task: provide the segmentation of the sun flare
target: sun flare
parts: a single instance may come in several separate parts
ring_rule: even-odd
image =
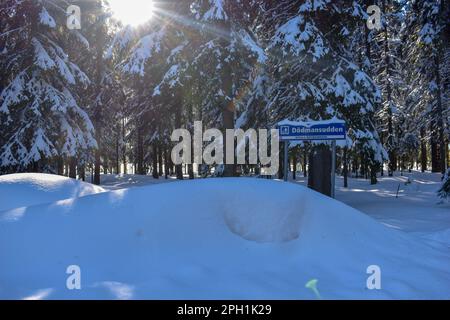
[[[145,23],[152,18],[154,6],[153,5],[153,0],[108,0],[109,3],[113,12],[114,16],[119,20],[125,25],[137,26]]]

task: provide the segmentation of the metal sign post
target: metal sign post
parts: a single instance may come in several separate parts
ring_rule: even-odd
[[[335,198],[335,180],[336,162],[336,140],[333,140],[332,143],[332,154],[331,173],[331,197],[334,198]]]
[[[346,131],[345,122],[337,119],[327,121],[317,121],[303,122],[283,121],[278,124],[280,138],[284,143],[284,181],[288,181],[288,165],[289,167],[288,157],[289,141],[311,141],[315,140],[322,141],[332,141],[332,152],[331,175],[331,196],[335,198],[335,182],[336,160],[336,140],[346,140]]]
[[[289,142],[290,141],[286,140],[284,142],[284,177],[284,181],[287,182],[288,180],[288,163],[289,165],[288,156]]]

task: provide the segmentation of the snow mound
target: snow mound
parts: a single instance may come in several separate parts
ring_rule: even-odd
[[[54,202],[60,200],[71,198],[84,196],[106,191],[103,188],[84,182],[57,175],[32,173],[21,173],[0,176],[0,211],[40,204]]]
[[[313,278],[318,280],[317,288],[324,299],[362,298],[371,299],[413,299],[450,298],[450,253],[447,247],[436,242],[430,244],[417,237],[384,226],[362,213],[343,204],[301,186],[275,181],[243,178],[239,179],[210,179],[179,182],[120,190],[32,207],[0,213],[0,298],[13,299],[29,298],[48,299],[315,299],[315,294],[304,285]],[[75,264],[81,268],[81,290],[68,290],[66,268]],[[367,267],[377,265],[381,270],[381,290],[367,290]]]
[[[444,230],[432,232],[416,232],[415,234],[423,238],[434,241],[440,242],[449,246],[450,246],[450,229],[446,229]]]

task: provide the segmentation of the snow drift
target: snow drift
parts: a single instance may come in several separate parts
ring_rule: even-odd
[[[318,279],[318,291],[324,299],[364,298],[371,299],[388,298],[393,299],[450,298],[450,254],[446,246],[424,244],[419,238],[386,227],[356,210],[303,187],[282,182],[243,178],[239,179],[213,179],[189,181],[120,190],[44,205],[29,207],[20,212],[8,211],[0,214],[0,298],[13,299],[25,298],[50,299],[111,299],[314,299],[316,295],[304,285],[311,279]],[[66,285],[66,268],[72,264],[81,267],[81,290],[67,290]],[[367,269],[371,265],[379,265],[382,273],[382,290],[367,290]]]
[[[60,200],[93,194],[106,191],[102,188],[91,184],[61,176],[48,174],[30,173],[20,173],[0,176],[0,211],[33,205],[53,202]]]

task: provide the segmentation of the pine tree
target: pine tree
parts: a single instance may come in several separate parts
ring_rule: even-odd
[[[119,142],[124,111],[125,94],[121,80],[114,67],[114,58],[109,50],[114,40],[118,22],[113,20],[108,7],[101,0],[81,2],[82,20],[82,32],[90,45],[86,50],[78,52],[78,59],[92,81],[87,94],[83,95],[83,99],[89,107],[87,110],[96,128],[96,139],[99,145],[92,159],[79,159],[80,168],[83,168],[85,163],[89,161],[94,163],[94,170],[93,183],[100,184],[100,174],[102,166],[104,172],[111,171],[114,166],[117,172],[120,167],[118,164]]]
[[[49,0],[37,1],[24,1],[11,0],[3,1],[0,7],[2,26],[0,61],[5,78],[1,81],[3,89],[0,95],[0,111],[3,141],[0,150],[0,166],[8,171],[39,170],[56,172],[56,159],[76,157],[98,147],[94,136],[94,128],[88,115],[80,104],[75,91],[87,86],[90,82],[86,75],[73,60],[67,51],[66,36],[72,32],[64,27],[66,22],[65,7],[61,7],[61,2]]]
[[[444,176],[442,185],[440,189],[438,191],[438,195],[441,199],[445,200],[446,199],[450,199],[450,167],[446,172]]]
[[[195,0],[192,6],[192,19],[200,33],[193,43],[197,43],[191,68],[194,81],[202,84],[207,90],[200,90],[198,101],[202,116],[202,120],[208,125],[224,129],[235,129],[235,121],[239,100],[246,94],[251,74],[259,63],[265,62],[264,50],[258,45],[251,28],[257,5],[256,1]],[[224,176],[232,176],[236,174],[235,166],[229,164],[225,166]]]
[[[308,121],[329,119],[335,117],[345,119],[349,128],[349,135],[354,142],[354,147],[360,151],[371,165],[375,167],[379,166],[385,154],[373,122],[374,107],[381,97],[373,80],[355,63],[356,58],[348,51],[350,44],[350,36],[355,27],[355,7],[344,2],[310,1],[299,2],[286,0],[274,3],[267,11],[268,26],[273,26],[272,35],[268,44],[270,73],[272,77],[271,95],[269,105],[269,122],[273,125],[279,121],[285,119]],[[321,155],[317,161],[324,161],[330,154],[326,146],[316,147]]]
[[[401,110],[402,105],[401,96],[401,91],[403,87],[401,71],[403,64],[399,55],[401,52],[401,43],[399,40],[399,33],[401,29],[402,17],[402,7],[400,2],[389,0],[377,1],[382,13],[382,27],[380,31],[375,30],[371,30],[370,34],[372,38],[372,55],[374,75],[374,79],[381,89],[382,95],[382,102],[381,106],[376,113],[378,126],[388,153],[389,160],[388,167],[388,173],[391,177],[397,169],[397,155],[399,146],[398,127],[401,123]]]
[[[145,174],[144,163],[149,162],[150,158],[145,156],[151,154],[154,178],[159,177],[164,146],[168,144],[171,130],[176,124],[181,128],[182,97],[181,93],[182,85],[181,79],[186,67],[183,57],[187,43],[184,36],[182,27],[173,18],[165,17],[165,21],[162,25],[152,22],[142,28],[142,35],[126,55],[119,67],[121,71],[132,84],[132,94],[129,100],[131,133],[134,137],[135,143],[135,154],[137,162],[138,173]],[[181,166],[177,166],[177,176],[179,180],[183,178]],[[147,151],[145,146],[151,144],[152,149]]]
[[[417,104],[413,107],[418,115],[417,120],[420,125],[429,129],[431,144],[432,171],[445,173],[447,148],[445,131],[448,126],[448,120],[445,116],[446,109],[444,104],[446,100],[445,93],[448,89],[443,80],[443,72],[442,65],[445,60],[445,45],[448,38],[445,31],[448,26],[450,10],[447,2],[438,0],[429,1],[417,0],[410,0],[407,5],[407,18],[404,30],[407,35],[406,40],[408,47],[408,58],[410,65],[410,76],[416,95]]]

